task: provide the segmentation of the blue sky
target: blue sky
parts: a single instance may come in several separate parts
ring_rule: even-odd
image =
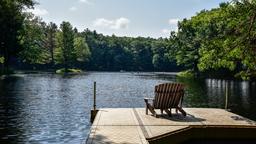
[[[32,12],[38,16],[42,17],[44,21],[49,22],[51,21],[59,24],[63,21],[67,21],[71,22],[73,26],[78,28],[79,32],[87,28],[91,30],[95,30],[106,35],[130,36],[136,37],[138,36],[159,38],[157,37],[168,37],[171,30],[177,30],[177,21],[185,18],[189,18],[198,12],[204,9],[209,9],[218,7],[219,3],[229,1],[227,0],[37,0],[39,3]]]

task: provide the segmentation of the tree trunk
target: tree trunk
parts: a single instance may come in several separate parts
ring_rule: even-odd
[[[54,52],[52,44],[51,47],[51,51],[50,49],[51,53],[51,65],[53,69],[55,65],[54,58]]]
[[[68,71],[67,59],[64,55],[64,65],[65,73],[69,72]]]
[[[50,45],[51,59],[51,65],[53,69],[55,65],[54,58],[54,45],[53,36],[51,32],[50,35]]]
[[[7,50],[6,46],[2,45],[3,48],[4,46],[3,50],[4,48],[4,58],[3,71],[4,73],[8,73],[9,69],[9,59],[8,48]]]

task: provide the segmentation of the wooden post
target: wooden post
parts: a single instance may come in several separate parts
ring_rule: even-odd
[[[94,98],[93,109],[95,112],[96,108],[96,82],[94,82],[94,89],[93,87],[94,91],[93,90],[94,93]]]
[[[93,122],[97,114],[98,110],[96,108],[96,82],[94,82],[93,91],[93,109],[91,111],[91,124]]]
[[[229,94],[228,87],[228,82],[226,80],[225,85],[225,109],[228,110],[228,92]]]

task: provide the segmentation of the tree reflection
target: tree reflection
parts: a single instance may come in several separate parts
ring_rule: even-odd
[[[4,143],[13,144],[20,143],[24,142],[24,135],[23,137],[24,132],[19,120],[18,120],[22,113],[21,109],[23,108],[22,102],[19,97],[16,93],[15,88],[16,90],[16,83],[21,80],[21,77],[17,76],[6,76],[0,80],[0,143]]]

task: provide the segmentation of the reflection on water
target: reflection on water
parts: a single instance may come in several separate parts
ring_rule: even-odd
[[[3,143],[42,143],[46,141],[49,143],[55,143],[59,142],[64,143],[79,143],[86,135],[85,131],[89,128],[89,124],[87,119],[89,118],[88,113],[89,108],[86,104],[87,99],[84,94],[82,85],[78,83],[73,79],[67,79],[52,75],[21,75],[13,77],[9,77],[1,81],[0,88],[1,86],[0,105],[0,117],[1,121],[0,128],[0,136]]]
[[[40,74],[24,74],[5,77],[0,80],[0,143],[56,143],[60,144],[73,143],[79,143],[84,142],[90,128],[89,117],[90,110],[92,106],[92,93],[93,81],[97,81],[97,107],[144,107],[144,103],[143,98],[153,96],[154,88],[156,84],[167,82],[173,82],[178,81],[186,84],[186,95],[184,99],[184,106],[189,107],[213,107],[224,108],[225,104],[225,83],[228,83],[229,92],[228,107],[231,111],[255,120],[256,106],[256,84],[244,81],[229,81],[213,79],[199,80],[192,80],[176,79],[175,75],[171,74],[157,73],[95,73],[97,72],[80,75],[62,76],[48,73]]]
[[[232,112],[236,113],[254,120],[256,120],[256,94],[255,96],[256,91],[256,87],[255,82],[243,81],[222,80],[216,79],[194,80],[186,80],[182,79],[184,80],[177,80],[187,84],[185,103],[186,107],[210,107],[225,108],[226,92],[225,94],[226,88],[226,84],[227,82],[228,92],[228,109]]]

